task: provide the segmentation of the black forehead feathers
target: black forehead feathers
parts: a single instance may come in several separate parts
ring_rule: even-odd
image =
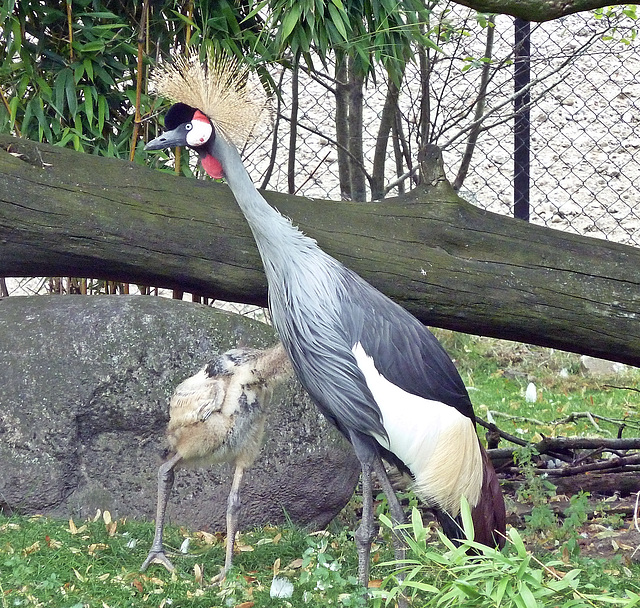
[[[191,121],[197,109],[180,102],[173,105],[168,111],[165,116],[165,130],[168,131],[175,129],[180,125]]]

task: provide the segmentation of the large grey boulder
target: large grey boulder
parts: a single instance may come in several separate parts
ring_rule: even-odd
[[[80,518],[94,514],[97,508],[108,509],[116,516],[154,518],[158,468],[166,448],[163,432],[168,418],[168,399],[179,382],[195,372],[215,354],[239,345],[265,347],[276,341],[273,331],[262,323],[200,305],[161,298],[138,296],[37,296],[0,299],[0,509],[6,512],[37,513]],[[277,389],[267,421],[265,444],[255,465],[246,473],[242,490],[241,527],[283,522],[285,518],[314,527],[325,526],[348,501],[357,482],[359,467],[350,447],[320,414],[294,380]],[[209,530],[224,529],[226,502],[232,472],[230,464],[178,472],[168,511],[169,521]]]

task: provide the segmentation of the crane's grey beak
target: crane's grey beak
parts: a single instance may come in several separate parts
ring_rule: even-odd
[[[145,146],[144,150],[158,150],[172,147],[185,146],[187,145],[187,141],[186,137],[188,132],[183,124],[178,127],[170,131],[167,131],[149,142]]]

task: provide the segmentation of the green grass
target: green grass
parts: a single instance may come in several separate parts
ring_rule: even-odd
[[[191,540],[190,555],[173,557],[178,572],[171,574],[155,564],[144,574],[137,571],[148,550],[153,533],[153,524],[122,520],[107,526],[102,517],[70,526],[68,522],[41,517],[0,517],[0,606],[54,606],[64,608],[145,606],[162,607],[175,606],[252,608],[283,606],[365,606],[363,596],[355,581],[356,559],[350,531],[333,525],[333,531],[309,534],[301,530],[270,527],[241,534],[233,570],[221,586],[207,587],[223,559],[222,538],[174,527],[167,528],[168,546],[179,546],[187,535]],[[441,538],[433,527],[424,525],[415,511],[412,523],[407,526],[412,548],[406,568],[412,575],[408,593],[415,595],[413,606],[434,606],[448,594],[456,600],[443,605],[488,607],[499,605],[490,598],[502,584],[511,596],[500,603],[502,607],[571,606],[633,605],[634,593],[640,593],[640,566],[616,559],[606,561],[572,556],[560,549],[537,556],[523,549],[521,535],[512,529],[509,546],[498,556],[490,550],[479,556],[467,556]],[[386,531],[373,551],[373,579],[388,578],[385,592],[373,589],[379,599],[372,602],[375,607],[385,605],[383,594],[393,593],[395,568],[388,550],[390,533]],[[269,597],[274,572],[294,585],[293,596],[287,599]],[[517,604],[523,581],[538,601],[532,604]],[[569,572],[575,584],[559,586]]]
[[[486,420],[490,411],[501,429],[527,440],[539,440],[542,434],[548,437],[563,436],[591,436],[616,437],[621,424],[626,425],[622,436],[633,437],[640,433],[640,393],[635,390],[640,387],[640,369],[630,368],[615,377],[598,378],[586,375],[581,370],[580,357],[576,354],[500,340],[471,336],[440,330],[436,333],[454,359],[468,388],[478,416]],[[525,401],[524,393],[530,381],[538,388],[538,397],[535,403]],[[572,414],[579,414],[574,421],[565,421]]]
[[[224,538],[169,525],[164,538],[178,572],[172,574],[153,564],[145,574],[138,571],[153,539],[153,522],[113,521],[99,513],[92,521],[70,523],[46,517],[0,516],[0,608],[19,606],[53,606],[63,608],[170,607],[221,608],[364,606],[364,598],[355,581],[357,562],[353,538],[360,503],[356,497],[327,531],[314,534],[292,527],[269,527],[242,533],[238,539],[234,567],[225,583],[217,587],[206,587],[224,560]],[[566,518],[560,521],[547,506],[554,492],[540,482],[540,476],[524,474],[536,507],[523,530],[512,533],[510,546],[498,557],[485,554],[468,557],[442,542],[435,528],[413,520],[407,531],[414,544],[410,557],[414,584],[407,592],[416,594],[413,606],[527,607],[635,606],[634,592],[639,594],[640,566],[617,556],[606,560],[581,557],[577,540],[585,528],[588,508],[584,495],[575,496]],[[499,427],[524,439],[563,435],[617,436],[620,421],[625,421],[624,437],[638,435],[639,392],[610,388],[606,384],[637,387],[640,374],[634,369],[613,381],[590,378],[581,373],[578,356],[556,351],[439,331],[438,335],[456,361],[479,415],[486,419],[490,410]],[[370,604],[383,605],[382,593],[393,593],[394,585],[390,532],[384,528],[374,548],[372,578],[386,586]],[[291,599],[269,597],[274,572],[295,585]],[[629,526],[630,522],[616,521],[604,512],[592,522],[604,527]],[[526,403],[523,393],[531,380],[539,387],[538,402]],[[575,412],[590,412],[593,417],[560,424],[556,422]],[[189,555],[178,553],[185,538],[190,538]],[[528,551],[518,544],[518,537],[527,542]]]
[[[138,570],[148,551],[153,534],[153,524],[123,520],[107,524],[99,513],[92,521],[73,523],[42,517],[0,516],[0,606],[57,606],[66,608],[140,606],[192,606],[196,607],[239,606],[252,601],[258,606],[283,606],[283,600],[270,598],[270,588],[274,573],[296,583],[289,605],[326,606],[329,598],[341,598],[341,605],[357,605],[362,595],[354,577],[357,562],[352,538],[347,529],[311,534],[301,530],[270,527],[241,534],[238,538],[234,570],[222,586],[207,588],[207,581],[217,574],[224,559],[224,546],[222,537],[171,526],[166,528],[167,548],[179,547],[187,536],[190,540],[189,555],[176,554],[172,558],[177,568],[176,573],[169,573],[160,565],[152,565],[145,574]],[[380,560],[379,548],[375,548],[374,559]]]

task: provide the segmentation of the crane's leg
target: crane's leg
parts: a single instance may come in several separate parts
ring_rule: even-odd
[[[372,467],[372,462],[361,461],[362,475],[361,480],[363,501],[361,522],[355,533],[356,546],[358,557],[358,580],[364,587],[368,587],[370,572],[370,552],[371,544],[375,536],[375,531],[373,521]]]
[[[354,430],[350,432],[350,441],[361,466],[362,475],[361,480],[363,502],[361,522],[355,533],[355,540],[358,557],[358,582],[368,588],[370,569],[370,552],[371,544],[375,536],[373,517],[372,473],[374,461],[377,457],[376,448],[372,445],[373,439]]]
[[[159,563],[165,566],[168,571],[172,572],[176,569],[165,554],[163,547],[163,531],[166,508],[174,479],[174,467],[182,458],[178,453],[160,466],[158,472],[158,490],[155,535],[151,548],[147,557],[139,570],[144,572],[151,563]]]
[[[397,525],[404,524],[406,520],[404,512],[393,487],[389,479],[383,463],[379,457],[374,462],[374,469],[379,482],[386,497],[394,524]],[[396,560],[404,560],[406,556],[406,545],[398,531],[394,529],[393,534],[395,556]]]
[[[372,439],[361,435],[353,431],[350,435],[351,442],[362,467],[362,477],[361,481],[363,500],[361,523],[355,534],[356,547],[358,555],[358,580],[364,587],[368,587],[370,571],[370,548],[375,535],[373,504],[372,471],[375,470],[388,501],[393,518],[399,523],[404,522],[404,513],[386,473],[381,460],[375,448],[371,446]],[[400,548],[401,538],[394,535],[394,546],[397,559],[405,559],[404,544]],[[406,597],[399,597],[397,607],[402,608],[408,608]]]
[[[244,471],[244,467],[236,464],[233,480],[228,498],[226,519],[227,527],[226,552],[225,559],[225,563],[220,572],[214,579],[213,584],[218,583],[223,581],[232,565],[234,545],[238,524],[238,515],[240,504],[240,496],[239,491]]]
[[[374,462],[374,469],[379,482],[386,497],[392,517],[394,525],[404,524],[406,520],[404,512],[393,487],[389,479],[383,463],[381,459],[377,457]],[[406,544],[403,539],[400,532],[395,528],[392,532],[394,548],[395,558],[399,563],[406,559]],[[398,608],[407,608],[408,604],[407,598],[401,595],[398,599]],[[397,578],[401,583],[404,579],[404,573],[398,573]]]

